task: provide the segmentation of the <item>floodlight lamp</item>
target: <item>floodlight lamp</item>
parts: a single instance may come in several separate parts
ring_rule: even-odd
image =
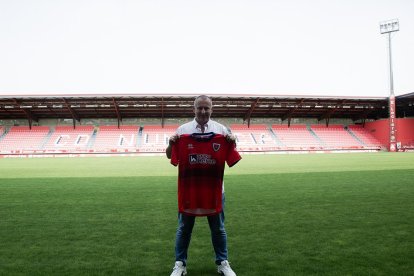
[[[399,21],[398,19],[395,19],[391,20],[380,22],[380,32],[381,34],[388,33],[392,32],[399,31]]]

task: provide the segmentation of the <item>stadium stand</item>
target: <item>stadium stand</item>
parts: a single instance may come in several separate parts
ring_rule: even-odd
[[[194,102],[194,95],[132,95],[94,96],[85,94],[67,97],[56,95],[52,97],[43,95],[18,97],[10,95],[0,97],[0,158],[31,154],[52,156],[66,154],[79,155],[97,153],[164,153],[169,137],[173,134],[178,123],[194,116],[192,106]],[[255,152],[278,151],[284,152],[295,151],[311,152],[339,150],[344,151],[371,151],[388,150],[390,144],[389,99],[385,97],[348,97],[344,98],[328,97],[317,97],[241,95],[214,95],[214,116],[222,119],[221,123],[229,125],[233,123],[232,130],[237,137],[239,150]],[[400,151],[414,151],[414,115],[412,107],[414,92],[396,97],[396,117],[393,127],[396,132],[396,149]],[[122,123],[137,125],[132,129],[114,128]],[[294,119],[288,121],[290,128],[286,124],[286,118]],[[318,124],[331,124],[326,128]],[[252,117],[257,124],[250,124]],[[164,126],[165,121],[173,125]],[[14,151],[24,151],[23,155]],[[40,131],[39,125],[45,128]],[[25,126],[20,129],[16,126]]]
[[[359,149],[363,148],[363,144],[353,136],[345,129],[343,125],[329,125],[328,127],[324,125],[311,125],[311,129],[318,137],[323,143],[325,149]]]
[[[139,131],[139,126],[134,125],[117,127],[117,126],[110,125],[108,126],[99,126],[96,134],[96,138],[93,144],[93,150],[99,152],[110,152],[135,151],[137,150],[137,146]]]
[[[360,125],[349,125],[348,128],[349,132],[362,142],[362,143],[365,149],[366,148],[380,149],[384,147],[375,137]]]
[[[31,130],[26,126],[14,126],[9,129],[0,125],[0,154],[27,154],[34,153],[38,154],[95,153],[161,153],[165,151],[169,137],[175,133],[178,125],[167,125],[163,127],[159,125],[145,125],[141,127],[136,125],[120,126],[110,125],[96,126],[77,126],[74,130],[73,126],[57,126],[54,130],[46,126],[33,126]],[[313,125],[309,126],[303,125],[272,125],[270,129],[266,124],[253,124],[249,127],[244,124],[231,124],[230,129],[237,139],[237,147],[239,151],[246,152],[281,151],[317,151],[346,150],[380,150],[385,147],[366,129],[359,125],[351,125],[347,127],[340,125],[331,125],[327,127],[323,125]],[[403,148],[414,148],[414,142],[412,138],[404,143]]]
[[[87,151],[91,143],[91,139],[94,133],[95,126],[77,126],[75,129],[71,126],[57,126],[54,131],[47,143],[42,148],[48,152],[83,152]]]
[[[242,151],[260,151],[266,148],[275,148],[276,144],[277,144],[275,140],[272,136],[272,134],[267,126],[263,124],[250,125],[250,127],[246,125],[242,124],[231,124],[230,127],[232,134],[236,136],[237,148]]]
[[[139,150],[145,152],[164,152],[166,147],[168,144],[169,137],[173,135],[178,127],[178,125],[165,125],[164,127],[157,125],[147,125],[143,127],[140,141],[138,141],[139,146]]]
[[[33,151],[40,150],[42,145],[45,141],[49,132],[49,127],[45,126],[33,126],[31,130],[28,126],[12,126],[6,135],[1,139],[0,144],[0,151],[3,153],[7,152],[14,153],[22,153],[26,151]]]
[[[309,130],[306,125],[292,125],[289,127],[286,125],[272,125],[272,130],[276,136],[278,140],[282,143],[282,149],[287,150],[309,150],[322,149],[323,145],[319,138]]]

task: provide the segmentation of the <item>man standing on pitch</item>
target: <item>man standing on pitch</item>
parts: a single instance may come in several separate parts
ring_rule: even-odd
[[[237,276],[231,268],[228,261],[227,240],[227,235],[224,226],[224,188],[221,177],[220,182],[220,189],[219,196],[221,200],[216,213],[207,214],[199,208],[191,209],[184,209],[185,202],[181,204],[180,197],[180,189],[187,186],[179,186],[179,203],[178,226],[176,236],[175,249],[176,261],[171,276],[177,276],[186,275],[187,271],[186,269],[187,253],[196,216],[207,215],[207,217],[211,232],[211,237],[216,257],[216,263],[218,272],[228,276]],[[217,136],[213,139],[225,139],[223,144],[211,142],[215,151],[218,151],[222,144],[221,151],[228,149],[226,162],[231,166],[238,162],[241,158],[235,149],[235,137],[231,135],[226,127],[210,119],[212,112],[212,101],[208,96],[202,95],[196,98],[194,102],[194,110],[195,116],[194,120],[182,125],[177,129],[176,134],[170,137],[168,146],[166,150],[166,155],[168,159],[172,159],[171,163],[177,166],[178,162],[175,153],[178,151],[182,152],[188,149],[192,149],[198,145],[200,139],[209,141],[210,138],[205,139],[204,136]],[[217,160],[209,160],[209,154],[194,154],[187,158],[181,158],[187,162],[207,164],[215,163]],[[187,143],[186,145],[181,145],[182,150],[178,150],[178,144]],[[221,176],[224,170],[224,160],[222,160],[222,167]],[[184,139],[197,139],[193,142],[188,142]],[[184,193],[194,195],[193,189],[191,193],[184,190]],[[187,169],[182,173],[184,174],[188,171]],[[195,210],[192,215],[191,210]],[[210,174],[206,177],[211,177]]]

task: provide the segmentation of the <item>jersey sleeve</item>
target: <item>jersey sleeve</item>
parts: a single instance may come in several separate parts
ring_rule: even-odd
[[[227,142],[229,143],[229,147],[226,158],[226,162],[229,167],[230,167],[234,166],[237,162],[241,160],[242,158],[236,149],[236,144],[231,142]]]
[[[175,166],[177,166],[179,163],[179,140],[172,145],[171,159],[170,163]]]

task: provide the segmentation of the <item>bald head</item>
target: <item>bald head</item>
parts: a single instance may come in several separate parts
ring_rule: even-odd
[[[201,96],[197,96],[194,101],[194,107],[196,107],[197,102],[201,100],[206,100],[211,102],[212,104],[212,102],[211,98],[206,95],[199,95]]]
[[[195,118],[198,124],[202,125],[206,124],[209,120],[212,113],[212,99],[205,95],[201,95],[197,97],[196,98],[194,102],[194,108]]]

